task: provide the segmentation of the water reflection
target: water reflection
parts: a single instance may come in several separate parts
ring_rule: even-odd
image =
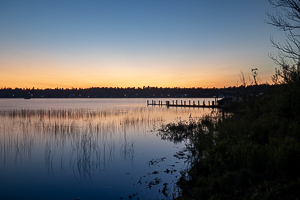
[[[64,190],[66,196],[74,195],[78,193],[87,198],[98,196],[114,199],[129,195],[142,199],[170,198],[176,195],[176,189],[173,183],[179,178],[179,171],[183,163],[172,155],[184,145],[175,145],[162,141],[156,136],[157,130],[161,125],[177,120],[182,120],[191,116],[197,117],[210,112],[210,109],[175,108],[136,106],[130,107],[116,107],[105,109],[25,109],[21,108],[5,109],[0,110],[0,168],[5,174],[0,182],[0,186],[7,189],[13,185],[22,185],[26,191],[22,193],[26,198],[37,199],[44,197],[43,194],[31,194],[30,189],[43,181],[44,187],[54,187],[46,184],[52,180]],[[93,192],[85,193],[74,186],[74,182],[82,187],[97,188]],[[14,177],[21,174],[20,180],[14,181],[11,185],[6,182]],[[25,187],[23,182],[27,182],[31,179],[35,180],[37,183]],[[49,199],[53,198],[57,199],[62,198],[56,194],[49,194]],[[86,179],[94,182],[87,184]],[[107,187],[113,188],[107,193]],[[4,196],[10,194],[3,192]],[[45,173],[51,178],[46,178]]]

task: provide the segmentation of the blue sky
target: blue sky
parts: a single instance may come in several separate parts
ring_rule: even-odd
[[[239,75],[241,71],[251,74],[251,68],[258,68],[261,82],[271,82],[270,77],[274,72],[275,65],[268,57],[268,53],[277,53],[269,41],[271,35],[276,41],[284,41],[284,34],[264,22],[267,18],[265,12],[276,13],[275,9],[270,6],[267,0],[255,0],[249,1],[233,0],[229,1],[213,0],[209,1],[197,0],[114,0],[82,1],[74,0],[70,1],[44,0],[0,0],[0,68],[1,72],[0,87],[37,87],[41,88],[68,87],[136,87],[149,86],[170,87],[212,87],[235,86],[239,84]]]

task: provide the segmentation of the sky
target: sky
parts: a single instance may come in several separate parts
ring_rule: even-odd
[[[267,54],[277,54],[277,50],[269,43],[271,35],[277,41],[285,41],[285,35],[274,27],[265,23],[267,19],[266,12],[276,13],[267,0],[231,0],[227,1],[219,0],[98,0],[0,0],[0,88],[7,87],[16,88],[57,88],[122,87],[141,87],[145,86],[158,87],[225,87],[241,85],[240,76],[241,72],[251,78],[251,69],[258,68],[259,83],[267,83],[272,84],[271,77],[276,66]]]

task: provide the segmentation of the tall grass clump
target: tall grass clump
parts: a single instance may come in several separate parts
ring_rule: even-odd
[[[225,119],[221,117],[217,120],[208,116],[196,123],[193,121],[183,124],[183,123],[167,125],[161,131],[163,136],[173,137],[178,138],[178,132],[189,139],[187,150],[192,157],[189,168],[182,172],[182,176],[177,184],[182,190],[182,195],[177,199],[295,199],[300,197],[300,113],[300,88],[298,84],[281,85],[278,91],[261,97],[256,98],[253,102],[247,102],[239,107],[241,108]]]

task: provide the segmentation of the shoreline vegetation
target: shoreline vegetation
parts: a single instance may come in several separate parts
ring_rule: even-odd
[[[293,83],[283,84],[271,93],[257,97],[251,101],[239,103],[239,106],[235,105],[235,110],[227,110],[228,114],[224,117],[218,113],[214,113],[198,121],[193,120],[167,124],[160,129],[160,135],[162,139],[166,139],[175,142],[186,141],[186,149],[179,153],[185,152],[184,156],[189,164],[188,168],[181,172],[181,177],[177,184],[182,190],[181,196],[176,199],[180,200],[191,199],[297,199],[300,195],[300,106],[300,82],[298,81]]]
[[[228,115],[219,116],[216,112],[197,121],[191,119],[187,122],[174,123],[163,126],[160,133],[161,137],[175,142],[185,140],[186,148],[178,154],[184,151],[186,160],[189,164],[188,168],[181,172],[181,177],[177,183],[182,192],[177,200],[196,199],[291,199],[299,199],[300,195],[300,79],[300,3],[296,0],[268,0],[271,6],[276,9],[276,14],[267,13],[266,23],[285,33],[286,39],[284,43],[276,42],[271,36],[270,41],[274,48],[278,50],[278,55],[269,54],[269,56],[279,68],[275,68],[275,74],[271,77],[277,88],[269,93],[249,98],[242,98],[243,102],[237,102],[232,106],[227,106]],[[255,84],[257,79],[257,68],[252,69]],[[241,73],[241,81],[246,86],[245,75]]]

